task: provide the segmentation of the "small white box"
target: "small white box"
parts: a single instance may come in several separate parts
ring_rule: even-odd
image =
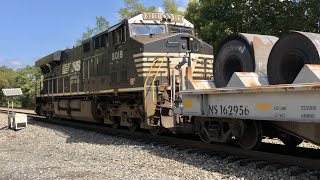
[[[10,129],[12,129],[17,130],[22,129],[27,127],[27,116],[26,114],[18,113],[10,113],[8,116],[8,125]]]

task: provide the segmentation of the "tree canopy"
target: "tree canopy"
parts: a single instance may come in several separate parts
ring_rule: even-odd
[[[158,12],[158,8],[154,6],[147,7],[141,3],[137,0],[124,0],[125,7],[119,9],[118,14],[120,18],[120,20],[128,18],[136,14],[143,12]],[[96,17],[96,26],[94,27],[87,27],[87,29],[82,35],[81,39],[77,40],[76,46],[77,45],[81,45],[82,41],[87,39],[95,35],[108,29],[109,27],[109,21],[105,18],[101,16],[100,17]],[[182,14],[185,12],[180,11],[175,1],[173,0],[164,0],[163,2],[163,6],[164,12],[176,14]]]
[[[164,0],[163,3],[164,12],[168,13],[177,14],[183,15],[184,13],[184,12],[179,10],[177,4],[176,5],[175,1],[171,0]]]
[[[154,6],[146,7],[141,3],[137,0],[124,0],[125,6],[125,7],[119,9],[118,13],[120,17],[120,19],[123,19],[128,18],[140,12],[156,12],[157,10],[158,9]]]
[[[15,99],[15,104],[18,106],[26,107],[30,107],[34,106],[35,102],[35,85],[36,83],[40,83],[41,76],[40,69],[36,68],[33,66],[26,66],[25,68],[14,70],[4,66],[0,67],[0,90],[4,88],[21,88],[23,95],[16,98]],[[0,96],[0,105],[5,105],[6,103],[6,98],[1,91]]]
[[[124,0],[125,6],[124,8],[120,8],[120,9],[118,12],[120,19],[123,19],[128,18],[138,13],[145,12],[157,12],[160,10],[156,7],[154,6],[147,7],[145,6],[137,0]],[[161,8],[163,8],[165,13],[182,14],[183,14],[183,12],[179,10],[177,5],[175,1],[173,0],[164,0]]]
[[[77,41],[76,45],[80,45],[82,42],[82,41],[87,39],[95,35],[108,29],[109,27],[109,21],[105,18],[101,16],[100,17],[96,17],[96,26],[92,28],[93,27],[87,27],[87,30],[82,34],[82,38],[78,40]]]
[[[279,36],[283,35],[291,30],[296,30],[314,32],[319,32],[320,28],[319,21],[320,23],[320,2],[316,0],[282,0],[284,1],[275,0],[207,0],[194,1],[190,2],[185,13],[186,19],[190,20],[195,26],[197,32],[203,40],[215,46],[224,37],[232,33],[242,32],[263,34]]]

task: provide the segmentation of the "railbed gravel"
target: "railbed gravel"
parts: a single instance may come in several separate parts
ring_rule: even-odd
[[[94,132],[55,125],[29,119],[28,127],[22,130],[14,131],[6,129],[7,122],[7,118],[5,114],[0,114],[0,179],[310,179],[310,173],[309,172],[295,176],[290,176],[289,169],[285,167],[275,171],[270,171],[268,167],[257,169],[256,165],[260,163],[254,161],[244,166],[240,165],[239,161],[229,163],[228,158],[222,159],[218,157],[205,155],[201,155],[194,153],[189,154],[187,150],[176,151],[178,150],[159,145],[145,144],[141,142],[124,138],[116,137]]]

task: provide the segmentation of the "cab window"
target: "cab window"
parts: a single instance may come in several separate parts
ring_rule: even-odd
[[[193,34],[193,29],[191,28],[179,26],[171,26],[170,28],[170,32],[173,33],[186,33],[194,35]]]
[[[166,33],[166,30],[165,25],[161,24],[132,24],[131,27],[131,33],[133,36],[142,35],[155,35],[162,34]]]

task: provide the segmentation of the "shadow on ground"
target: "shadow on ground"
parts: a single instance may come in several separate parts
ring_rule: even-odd
[[[228,167],[220,167],[224,165],[217,166],[215,165],[210,166],[205,162],[202,163],[195,159],[199,156],[205,156],[205,158],[214,158],[216,157],[211,157],[207,155],[200,155],[188,154],[185,150],[180,151],[173,149],[168,150],[173,152],[171,153],[165,153],[161,151],[157,148],[149,144],[144,144],[136,140],[120,141],[113,142],[109,142],[107,138],[102,138],[110,136],[110,135],[100,133],[96,133],[96,132],[77,129],[76,131],[72,128],[48,123],[30,119],[28,123],[32,125],[50,129],[60,132],[66,135],[67,139],[66,143],[80,143],[78,142],[84,143],[104,145],[138,145],[141,149],[146,150],[150,153],[157,156],[170,159],[175,161],[193,166],[199,169],[202,169],[211,172],[218,172],[226,177],[235,176],[239,178],[252,179],[252,175],[246,173],[236,172],[234,171],[239,167],[232,168],[235,166],[240,166],[237,164],[228,164]],[[253,171],[252,166],[248,165],[240,168],[246,171]],[[187,156],[191,156],[195,158],[181,158],[177,155],[183,153]],[[79,133],[91,133],[94,135],[87,136],[83,135],[79,135]],[[317,155],[319,152],[317,149]]]

